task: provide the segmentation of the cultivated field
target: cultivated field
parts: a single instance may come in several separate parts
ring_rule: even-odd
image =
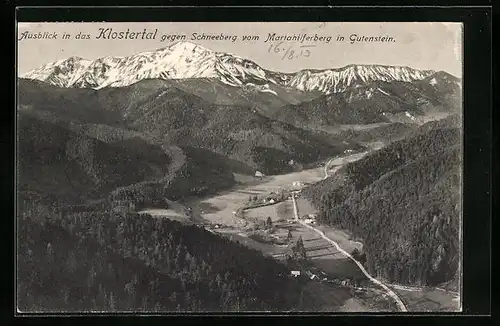
[[[375,311],[363,305],[361,301],[355,298],[349,298],[339,310],[339,311],[344,312],[370,312]]]
[[[287,255],[292,253],[292,248],[301,237],[308,259],[306,265],[298,267],[304,272],[311,272],[317,276],[314,280],[307,277],[306,292],[303,297],[309,296],[310,302],[316,296],[314,307],[307,310],[324,311],[394,311],[398,310],[393,301],[384,291],[373,286],[355,263],[346,257],[329,242],[314,231],[296,222],[291,222],[295,217],[292,200],[287,200],[280,203],[244,210],[242,219],[234,213],[246,205],[252,196],[262,197],[278,191],[296,189],[293,182],[312,183],[324,178],[324,166],[295,173],[260,178],[246,177],[238,177],[239,186],[209,198],[188,200],[182,204],[190,207],[192,219],[207,225],[210,230],[261,252],[265,255],[280,260],[285,259]],[[350,237],[349,233],[326,226],[315,226],[349,253],[356,249],[362,251],[362,243],[356,241]],[[316,213],[316,209],[305,198],[297,198],[298,215],[302,216]],[[358,159],[366,153],[360,153],[330,161],[332,165],[341,165],[349,161]],[[269,216],[272,221],[272,226],[266,226],[265,222]],[[351,280],[343,286],[343,280]],[[292,236],[289,240],[289,230]]]
[[[343,306],[351,299],[353,295],[351,289],[323,282],[308,282],[304,291],[304,311],[330,312],[341,311]],[[361,303],[359,306],[358,312],[368,311]]]
[[[303,241],[312,271],[317,274],[318,278],[314,280],[308,280],[304,292],[303,311],[354,311],[358,312],[381,311],[393,311],[390,300],[377,291],[372,289],[354,292],[353,288],[346,287],[331,283],[331,280],[340,279],[353,279],[363,283],[366,279],[357,266],[314,232],[297,223],[277,222],[274,225],[274,232],[270,234],[262,230],[247,232],[228,229],[220,229],[216,231],[223,234],[233,240],[260,251],[264,254],[280,260],[285,259],[284,255],[291,253],[291,249],[286,243],[294,245],[301,236]],[[288,230],[292,231],[292,239],[287,243]],[[259,239],[251,236],[256,234],[264,235]],[[276,242],[285,243],[285,245],[277,245]],[[325,276],[329,281],[324,281]]]
[[[450,293],[435,289],[426,289],[422,291],[410,291],[398,289],[393,289],[402,299],[410,312],[424,312],[428,311],[437,312],[437,311],[444,312],[455,312],[460,310],[460,304],[459,297]]]
[[[195,199],[186,201],[186,204],[193,207],[193,213],[203,214],[203,219],[211,223],[243,228],[249,224],[245,221],[234,216],[234,213],[248,201],[250,196],[259,196],[266,195],[281,189],[293,189],[293,182],[297,181],[306,182],[315,182],[321,179],[323,174],[323,168],[318,168],[310,169],[283,175],[268,176],[261,178],[246,177],[244,179],[240,176],[239,180],[242,184],[229,191],[220,192],[220,194],[203,199]],[[204,211],[202,207],[210,207],[209,211]],[[294,218],[292,214],[289,218]]]
[[[256,250],[261,251],[264,255],[269,256],[285,254],[289,252],[289,249],[285,246],[278,246],[271,243],[261,242],[263,241],[257,241],[251,238],[245,233],[240,232],[226,229],[216,231],[219,233],[227,237],[233,241],[237,241],[242,244],[246,246]]]
[[[301,197],[298,197],[296,201],[299,214],[299,216],[305,216],[303,215],[313,214],[317,212],[317,210],[308,200]]]
[[[264,206],[245,210],[244,213],[245,218],[257,219],[265,221],[269,216],[273,222],[281,220],[291,219],[293,216],[293,207],[291,201],[285,201],[272,205]]]
[[[355,249],[357,249],[361,252],[363,248],[363,244],[351,238],[351,237],[347,231],[342,230],[329,226],[320,225],[315,227],[324,232],[327,237],[336,242],[345,250],[350,253]]]
[[[321,128],[320,129],[325,132],[333,134],[337,134],[344,131],[351,130],[357,131],[364,130],[368,130],[390,124],[391,123],[384,122],[383,123],[361,124],[354,124],[348,125],[348,124],[333,126],[325,126]]]
[[[138,212],[140,214],[148,214],[152,216],[153,217],[161,218],[165,218],[178,221],[181,222],[187,222],[189,218],[185,215],[173,209],[145,209]]]
[[[352,240],[349,232],[335,228],[330,226],[320,225],[316,225],[315,227],[320,230],[324,232],[328,237],[339,244],[342,248],[348,252],[351,252],[355,249],[362,251],[363,246],[361,242],[355,241],[353,238]],[[303,216],[309,214],[313,214],[317,212],[316,208],[310,203],[310,201],[302,197],[300,197],[296,200],[299,216]]]

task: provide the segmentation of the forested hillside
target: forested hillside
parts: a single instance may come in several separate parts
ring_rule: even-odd
[[[139,140],[132,140],[113,145],[107,144],[85,135],[79,134],[53,124],[20,113],[18,117],[18,176],[20,191],[32,191],[42,193],[51,194],[71,200],[81,198],[93,198],[109,192],[117,187],[146,180],[154,180],[161,177],[165,166],[170,164],[171,159],[160,150]]]
[[[26,311],[80,311],[84,310],[105,311],[155,311],[221,311],[288,310],[297,308],[300,285],[293,279],[289,279],[286,267],[270,258],[266,258],[260,253],[195,226],[188,226],[166,219],[156,219],[146,215],[112,213],[102,210],[78,212],[46,207],[29,198],[21,203],[18,221],[18,291],[19,309]]]
[[[416,129],[419,125],[415,125],[400,123],[391,123],[385,124],[372,128],[363,129],[359,130],[345,130],[339,133],[337,136],[345,139],[351,141],[362,143],[366,143],[375,142],[379,141],[387,144],[388,143],[404,138],[407,134]]]
[[[456,282],[459,254],[459,235],[461,206],[460,202],[461,164],[461,138],[456,117],[424,125],[410,137],[394,143],[357,161],[344,166],[333,176],[304,190],[303,194],[312,200],[319,209],[319,219],[325,223],[335,225],[353,232],[354,236],[362,239],[367,257],[366,266],[369,271],[391,282],[418,285],[434,285],[454,279]]]
[[[361,147],[353,142],[345,142],[341,139],[321,132],[314,132],[298,128],[286,123],[270,119],[248,106],[215,104],[188,92],[185,87],[177,83],[158,80],[144,80],[123,88],[105,88],[100,90],[63,88],[54,87],[37,81],[19,79],[19,105],[21,109],[56,124],[97,138],[105,142],[139,134],[147,141],[154,139],[154,145],[171,145],[205,149],[252,169],[252,174],[259,170],[267,174],[288,172],[301,167],[288,164],[292,160],[298,164],[310,164],[347,149],[356,149]],[[265,156],[270,152],[277,158],[269,161]]]
[[[299,126],[306,126],[310,127],[343,124],[360,124],[390,122],[391,114],[411,114],[411,116],[422,116],[428,113],[457,113],[461,106],[461,91],[458,79],[444,72],[438,72],[423,80],[411,82],[393,81],[389,82],[381,81],[374,81],[365,85],[348,87],[344,92],[328,94],[296,104],[290,104],[278,109],[272,109],[268,115],[272,118]]]
[[[69,130],[67,126],[43,120],[30,112],[18,112],[18,179],[20,192],[34,192],[56,201],[65,201],[73,203],[107,197],[109,193],[118,194],[112,198],[128,200],[140,206],[167,196],[173,200],[181,196],[202,195],[231,187],[235,182],[232,171],[234,164],[208,151],[174,148],[156,145],[142,138],[129,135],[123,136],[121,130],[115,135],[106,128],[95,128],[91,131],[80,128],[72,128],[78,131]],[[233,169],[238,170],[246,169],[244,164]],[[250,173],[248,167],[245,172]]]

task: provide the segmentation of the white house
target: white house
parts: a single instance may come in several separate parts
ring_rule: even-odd
[[[264,174],[262,172],[258,171],[255,172],[255,177],[264,177]]]
[[[270,199],[269,203],[272,204],[276,203],[275,202],[275,200],[274,199]]]
[[[313,280],[318,277],[316,276],[318,275],[316,275],[309,271],[306,271],[307,277],[308,275],[310,279]]]
[[[291,275],[295,277],[300,276],[301,272],[300,274],[300,271],[291,271]]]
[[[308,218],[303,221],[307,224],[311,224],[315,221],[312,219]]]

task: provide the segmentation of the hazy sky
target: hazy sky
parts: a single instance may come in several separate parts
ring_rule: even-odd
[[[94,59],[106,56],[125,56],[168,46],[171,41],[161,41],[162,35],[186,35],[188,41],[202,45],[212,50],[227,52],[253,60],[264,68],[284,72],[292,72],[308,68],[318,69],[335,68],[351,64],[369,64],[402,65],[420,69],[444,70],[458,77],[462,76],[462,26],[458,23],[359,23],[277,22],[273,23],[243,22],[221,22],[105,23],[96,22],[92,23],[18,23],[18,39],[23,32],[36,33],[55,32],[58,38],[54,40],[46,39],[26,39],[18,40],[18,73],[21,74],[47,63],[72,56],[78,56],[88,59]],[[297,55],[294,59],[283,58],[283,53],[268,52],[272,43],[264,42],[270,33],[291,35],[302,33],[327,37],[331,37],[330,42],[286,42],[282,44],[282,49],[293,48]],[[99,28],[112,28],[115,32],[126,31],[128,27],[131,32],[153,31],[158,28],[156,39],[150,40],[111,40],[95,39],[99,34]],[[350,44],[349,39],[352,34],[360,36],[389,36],[394,38],[394,42],[374,43],[358,43]],[[191,40],[192,33],[234,35],[238,36],[238,40],[218,40],[195,41]],[[309,55],[299,56],[302,45],[315,45],[309,49]],[[244,35],[258,35],[260,40],[250,41],[241,41]],[[74,39],[78,33],[90,35],[90,39]],[[70,39],[61,39],[64,32],[70,34]],[[343,42],[336,41],[338,35],[345,37]]]

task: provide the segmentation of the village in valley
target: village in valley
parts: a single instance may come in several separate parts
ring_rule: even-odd
[[[462,183],[463,86],[460,50],[463,28],[454,23],[410,24],[338,22],[185,22],[141,22],[141,31],[124,22],[63,24],[18,23],[16,172],[17,280],[18,312],[121,312],[132,313],[197,312],[382,312],[461,311]],[[362,35],[383,30],[398,39],[389,52],[383,47],[359,48],[343,38]],[[329,35],[338,35],[331,45]]]
[[[336,250],[334,246],[303,225],[318,226],[316,210],[309,201],[301,197],[301,190],[316,181],[321,175],[324,170],[324,163],[312,169],[296,173],[300,181],[290,181],[287,187],[283,181],[279,180],[279,188],[272,185],[277,176],[268,177],[260,171],[256,171],[253,179],[257,183],[239,190],[240,205],[231,211],[231,216],[220,222],[207,220],[211,215],[212,206],[222,205],[222,200],[218,201],[212,197],[194,207],[187,207],[191,219],[199,221],[205,228],[211,232],[223,235],[230,239],[260,251],[265,255],[280,261],[288,266],[289,277],[298,279],[309,284],[313,288],[317,286],[342,288],[348,295],[370,296],[372,302],[377,302],[377,309],[387,310],[379,305],[388,304],[372,299],[380,294],[366,289],[361,285],[368,281],[352,261]],[[362,245],[358,242],[351,241],[348,235],[336,229],[333,236],[350,250],[355,257],[362,257]],[[219,206],[217,217],[223,216],[229,209],[228,205],[229,201],[225,200],[223,206]],[[296,200],[298,208],[298,221],[295,216],[292,197]],[[197,215],[202,214],[205,219],[202,223]],[[244,193],[248,193],[246,200],[242,198]],[[268,184],[274,187],[268,189]],[[235,202],[234,196],[231,202]]]

